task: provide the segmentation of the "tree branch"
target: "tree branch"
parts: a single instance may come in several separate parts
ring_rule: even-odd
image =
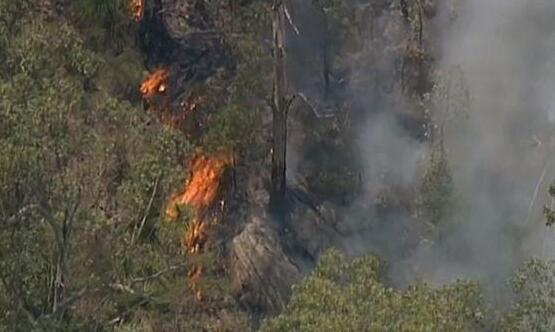
[[[131,243],[134,244],[136,239],[136,236],[140,236],[141,233],[143,229],[147,219],[147,217],[152,207],[155,196],[155,195],[158,190],[159,181],[161,177],[161,174],[159,174],[156,179],[154,185],[151,196],[148,203],[140,225],[136,232],[134,232],[132,237],[131,239]]]
[[[289,11],[287,6],[284,3],[284,13],[286,18],[288,22],[291,26],[294,31],[297,35],[300,35],[300,32],[298,28],[293,21],[292,17]]]
[[[295,97],[297,97],[304,101],[305,104],[310,108],[317,118],[329,118],[334,117],[335,114],[332,112],[327,113],[325,112],[321,112],[318,107],[314,103],[309,100],[307,96],[303,93],[297,93],[291,98],[290,103],[292,103],[295,99]]]
[[[184,269],[186,266],[186,264],[179,264],[170,267],[166,269],[145,277],[135,278],[131,280],[131,284],[133,285],[137,283],[142,283],[157,279],[161,277],[166,274]]]

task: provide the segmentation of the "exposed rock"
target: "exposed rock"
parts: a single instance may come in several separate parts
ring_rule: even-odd
[[[240,300],[251,307],[259,309],[264,312],[277,312],[285,307],[290,291],[290,286],[302,278],[302,268],[298,261],[294,261],[287,253],[277,232],[273,229],[265,216],[261,215],[254,215],[241,233],[232,241],[231,256],[231,275],[235,291],[240,295]]]

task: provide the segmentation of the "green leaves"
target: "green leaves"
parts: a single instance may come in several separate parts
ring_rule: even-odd
[[[181,156],[190,149],[182,135],[170,132],[152,121],[139,108],[118,98],[124,94],[109,86],[101,89],[92,89],[98,80],[98,70],[105,61],[104,57],[86,47],[79,34],[63,16],[54,21],[38,2],[20,2],[28,11],[19,11],[12,1],[0,0],[0,28],[12,33],[0,36],[0,94],[0,285],[0,330],[21,331],[48,330],[95,330],[139,303],[149,302],[154,297],[173,290],[154,284],[175,279],[178,270],[171,270],[158,278],[139,283],[133,280],[154,274],[182,261],[177,231],[160,230],[161,213],[168,195],[181,185],[183,174]]]
[[[554,225],[555,223],[555,210],[554,212],[552,208],[545,206],[544,207],[544,215],[546,219],[546,226],[550,227]],[[555,199],[555,183],[551,185],[550,186],[548,192],[552,199]]]
[[[404,291],[397,291],[385,286],[379,279],[381,269],[379,260],[372,256],[361,257],[349,262],[336,251],[332,250],[323,256],[312,275],[295,287],[290,302],[284,312],[278,317],[265,321],[261,328],[263,332],[278,331],[437,331],[463,331],[474,330],[479,326],[484,310],[480,290],[476,284],[465,282],[460,282],[438,289],[422,284],[415,285]]]
[[[454,185],[446,154],[442,147],[434,147],[429,162],[429,164],[421,181],[420,188],[420,203],[421,213],[426,222],[429,222],[436,226],[445,219],[448,215],[449,210],[452,206],[453,200]]]
[[[516,273],[512,281],[513,288],[516,298],[511,310],[502,318],[499,327],[499,331],[552,331],[555,327],[555,263],[552,261],[543,261],[534,259],[529,262]]]
[[[97,37],[92,40],[101,48],[111,46],[121,48],[129,38],[131,29],[131,13],[129,7],[129,2],[125,0],[77,0],[72,1],[73,9],[83,27],[90,30],[90,34]]]

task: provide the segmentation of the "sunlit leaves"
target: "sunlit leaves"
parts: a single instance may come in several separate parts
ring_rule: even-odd
[[[0,103],[0,329],[28,331],[41,328],[48,331],[72,327],[78,331],[105,324],[128,305],[119,293],[114,294],[110,284],[131,282],[126,278],[136,278],[153,273],[181,260],[178,241],[166,239],[173,245],[172,250],[157,237],[171,232],[159,232],[160,213],[166,196],[181,179],[182,168],[180,155],[187,152],[187,144],[181,135],[170,133],[152,120],[136,106],[116,98],[111,88],[94,89],[100,65],[104,62],[102,55],[88,49],[77,31],[62,16],[57,21],[48,16],[48,6],[20,1],[20,9],[12,1],[0,1],[0,18],[0,28],[11,33],[1,36]],[[71,316],[53,311],[53,281],[61,251],[65,260],[62,269],[64,276],[63,300],[72,298]],[[137,231],[136,224],[147,224],[149,237]],[[63,235],[65,243],[62,249],[57,238]]]
[[[380,274],[380,262],[373,256],[359,258],[349,262],[336,251],[332,251],[324,255],[312,275],[295,287],[289,304],[282,315],[264,322],[261,331],[369,331],[463,331],[474,330],[480,326],[485,313],[479,288],[474,283],[460,282],[438,289],[422,284],[417,284],[404,291],[395,290],[384,285],[379,278]]]
[[[513,290],[516,296],[516,299],[507,315],[504,316],[499,326],[499,330],[506,331],[553,331],[555,328],[555,265],[553,261],[543,261],[536,259],[529,262],[516,273],[512,281]]]

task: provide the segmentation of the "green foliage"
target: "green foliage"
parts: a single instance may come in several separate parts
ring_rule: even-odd
[[[421,215],[425,221],[437,225],[447,217],[453,203],[454,185],[448,160],[444,146],[445,132],[449,129],[448,125],[467,116],[471,100],[466,81],[460,68],[450,68],[449,70],[439,71],[435,73],[433,90],[423,96],[424,113],[428,121],[428,130],[426,134],[430,140],[432,149],[428,165],[425,171],[419,187],[419,199]]]
[[[203,148],[210,152],[221,150],[230,150],[245,152],[252,149],[255,138],[260,136],[262,117],[262,112],[266,106],[271,90],[271,57],[259,41],[269,35],[269,16],[264,3],[260,1],[255,1],[247,6],[242,7],[239,13],[240,30],[244,37],[234,41],[233,56],[237,63],[236,74],[230,82],[226,82],[227,86],[223,88],[220,95],[221,99],[213,106],[219,110],[208,122],[202,141]]]
[[[546,224],[549,228],[555,224],[555,211],[551,210],[553,209],[546,206],[544,208],[544,215],[546,219]],[[554,198],[555,200],[555,183],[554,183],[550,185],[549,190],[549,194],[553,200]]]
[[[98,78],[97,83],[99,87],[122,99],[129,100],[134,102],[138,101],[139,96],[138,89],[138,84],[144,77],[143,73],[144,69],[141,56],[138,52],[131,48],[127,48],[117,55],[107,55],[98,72]]]
[[[208,129],[203,137],[203,147],[206,151],[211,152],[238,150],[246,151],[249,145],[253,143],[257,128],[259,128],[260,119],[259,110],[255,108],[246,108],[236,105],[230,105],[222,110],[210,121]]]
[[[0,13],[2,14],[2,18],[0,21],[0,69],[6,70],[5,62],[6,58],[6,52],[11,35],[17,32],[17,21],[20,14],[28,10],[30,1],[26,0],[18,1],[20,0],[0,0]]]
[[[474,330],[480,326],[484,313],[480,291],[476,284],[466,282],[460,282],[436,290],[424,284],[412,286],[405,291],[397,291],[387,287],[379,280],[380,272],[380,263],[374,256],[362,257],[349,262],[336,251],[332,250],[323,256],[312,275],[294,287],[292,297],[285,311],[277,317],[264,322],[261,331],[411,331],[463,331]]]
[[[553,331],[555,328],[555,261],[541,261],[537,259],[533,259],[517,272],[512,281],[513,288],[516,298],[511,309],[502,319],[497,330],[504,331]]]
[[[92,38],[93,42],[99,47],[114,46],[118,48],[122,47],[127,39],[129,38],[132,27],[131,20],[131,14],[129,6],[129,1],[123,0],[78,0],[72,1],[73,11],[77,16],[80,23]]]
[[[181,229],[168,229],[161,226],[165,199],[181,185],[182,175],[181,155],[187,152],[189,146],[182,136],[152,123],[145,113],[116,97],[121,92],[110,86],[90,90],[85,87],[99,85],[98,74],[105,62],[103,56],[87,48],[75,29],[65,20],[51,21],[38,4],[22,2],[28,11],[20,11],[9,1],[0,1],[0,22],[7,23],[11,34],[3,40],[0,89],[2,96],[0,100],[0,234],[0,330],[19,331],[84,331],[108,328],[113,320],[123,320],[138,307],[161,308],[169,306],[166,293],[179,294],[184,286],[181,277],[186,270],[179,242]]]
[[[421,215],[425,221],[432,223],[433,225],[437,225],[447,217],[449,210],[452,206],[453,196],[453,181],[448,161],[446,157],[445,152],[442,148],[435,147],[432,153],[429,164],[422,179],[420,186],[420,203]]]
[[[0,331],[196,331],[201,330],[248,331],[250,320],[233,298],[216,250],[188,258],[179,244],[192,214],[184,214],[174,223],[164,223],[164,209],[168,196],[180,188],[184,179],[182,161],[193,149],[181,133],[165,129],[135,105],[137,83],[142,75],[141,56],[130,45],[132,26],[125,0],[80,0],[71,2],[71,10],[56,12],[46,2],[23,0],[0,0],[0,215]],[[324,255],[311,275],[294,288],[292,299],[282,314],[263,323],[260,331],[463,331],[480,329],[486,317],[479,289],[474,283],[460,282],[437,289],[420,283],[401,291],[389,287],[381,280],[382,264],[374,255],[348,261],[335,250]],[[237,63],[237,74],[222,87],[213,87],[221,94],[214,98],[215,111],[200,142],[205,150],[231,149],[242,153],[259,146],[266,105],[271,89],[271,57],[266,44],[270,29],[267,1],[242,2],[237,21],[239,38],[233,41],[233,56]],[[513,284],[517,301],[498,323],[500,331],[553,331],[555,263],[534,260],[517,274]],[[452,202],[453,182],[442,142],[436,142],[419,190],[423,218],[436,225],[446,219]],[[438,74],[432,92],[423,99],[433,125],[440,129],[457,114],[464,113],[470,101],[461,72],[454,70]],[[331,26],[339,31],[334,40],[342,55],[364,51],[367,14],[347,1],[322,1]],[[323,189],[333,187],[339,197],[355,185],[356,177],[338,167],[337,173],[314,173]],[[192,267],[202,267],[203,279],[196,285],[204,296],[200,305],[184,278]],[[547,225],[555,223],[555,213],[546,208]]]

